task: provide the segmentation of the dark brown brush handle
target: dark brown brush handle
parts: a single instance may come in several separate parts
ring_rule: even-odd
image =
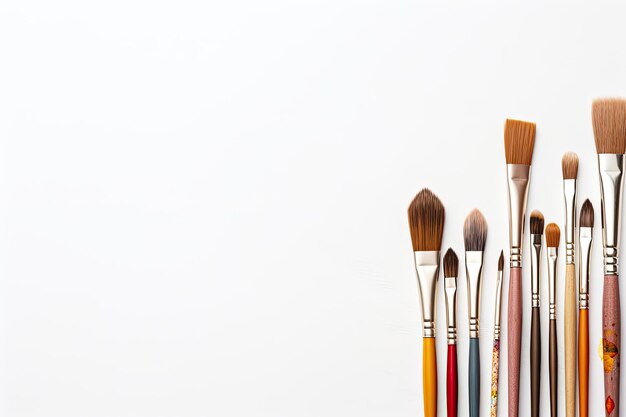
[[[557,340],[556,319],[550,319],[549,350],[549,366],[550,388],[550,403],[551,417],[557,417],[558,415],[557,411],[558,407],[558,389],[557,385],[558,379],[558,363]]]
[[[539,307],[532,307],[531,326],[531,350],[530,354],[531,370],[531,417],[540,417],[540,380],[541,358],[541,350],[540,311]]]
[[[621,324],[619,288],[619,284],[617,275],[605,275],[604,279],[603,300],[603,353],[604,375],[605,405],[606,416],[619,416],[620,365],[620,328]]]
[[[522,269],[513,267],[510,270],[508,302],[508,315],[507,319],[508,329],[508,417],[518,417],[519,407],[519,384],[520,368],[521,346],[522,320],[522,292],[521,283]]]

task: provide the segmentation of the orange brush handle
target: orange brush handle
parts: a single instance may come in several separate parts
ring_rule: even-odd
[[[437,372],[436,353],[435,338],[423,338],[423,386],[424,408],[424,417],[437,417]]]
[[[579,385],[579,417],[588,417],[588,398],[589,376],[589,339],[588,316],[588,309],[579,310],[579,327],[578,350]]]

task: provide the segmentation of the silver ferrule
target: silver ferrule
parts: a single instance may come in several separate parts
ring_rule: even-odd
[[[556,319],[556,296],[557,274],[558,248],[554,247],[548,247],[547,251],[548,267],[549,291],[549,319]]]
[[[604,271],[605,275],[614,275],[618,274],[618,254],[620,234],[620,218],[621,208],[624,165],[625,159],[623,154],[598,154],[598,163],[600,178],[603,239]]]
[[[421,304],[423,323],[423,337],[435,337],[435,324],[436,302],[437,284],[439,273],[439,261],[440,257],[438,251],[414,251],[414,257],[415,267],[417,275],[417,281]]]
[[[457,290],[456,281],[456,277],[445,277],[444,282],[446,309],[447,331],[447,341],[448,345],[455,345],[457,340],[456,329],[456,319],[457,315],[456,306],[457,308],[456,295]]]
[[[531,298],[532,307],[540,307],[540,267],[542,248],[542,234],[531,234],[530,244],[531,242],[531,278],[532,300]]]
[[[522,253],[522,238],[524,230],[524,225],[526,206],[530,176],[530,166],[518,164],[507,164],[507,179],[509,203],[509,220],[510,252],[510,267],[522,267],[521,257]]]
[[[501,316],[501,305],[502,289],[503,271],[499,270],[497,274],[496,289],[495,309],[494,320],[494,339],[499,340],[500,338],[500,334],[501,326],[500,328]]]
[[[576,179],[565,179],[563,182],[563,186],[565,205],[565,240],[566,260],[566,264],[574,264],[575,262],[574,232],[576,221]]]
[[[480,300],[483,265],[483,251],[466,251],[465,256],[467,287],[468,306],[469,328],[470,338],[479,338],[480,305]]]
[[[592,236],[593,228],[589,227],[579,227],[579,305],[579,309],[589,309],[589,286],[590,266],[590,262],[592,243]]]

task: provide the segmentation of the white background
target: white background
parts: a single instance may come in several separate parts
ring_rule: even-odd
[[[508,116],[538,123],[528,209],[542,209],[547,221],[563,222],[561,155],[568,150],[580,154],[578,202],[589,196],[599,213],[598,183],[589,108],[594,97],[626,95],[625,8],[580,4],[531,5],[424,3],[417,1],[301,1],[173,2],[128,1],[96,2],[4,1],[0,10],[0,414],[7,417],[226,416],[421,416],[421,322],[406,214],[407,203],[425,185],[439,194],[447,209],[444,244],[462,252],[462,223],[471,208],[479,207],[489,222],[481,327],[482,417],[488,414],[495,272],[498,252],[508,246],[503,125]],[[602,366],[598,355],[601,315],[601,233],[596,228],[591,289],[591,415],[602,414]],[[459,338],[460,416],[467,415],[467,311],[464,272],[459,279]],[[542,282],[542,415],[549,411],[547,279]],[[445,348],[443,291],[439,291],[439,416],[445,415]],[[523,338],[520,415],[529,414],[529,340]],[[524,277],[524,335],[530,335],[530,280],[528,267]],[[506,347],[504,343],[501,378],[501,415],[507,415]],[[562,310],[564,255],[559,268],[559,314]],[[563,368],[561,363],[559,407],[564,416]]]

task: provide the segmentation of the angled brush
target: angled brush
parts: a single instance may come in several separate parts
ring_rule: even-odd
[[[501,311],[502,286],[504,262],[503,251],[501,251],[498,263],[498,270],[496,282],[495,306],[494,319],[494,336],[492,354],[491,390],[491,404],[490,417],[497,417],[499,374],[499,364]]]

